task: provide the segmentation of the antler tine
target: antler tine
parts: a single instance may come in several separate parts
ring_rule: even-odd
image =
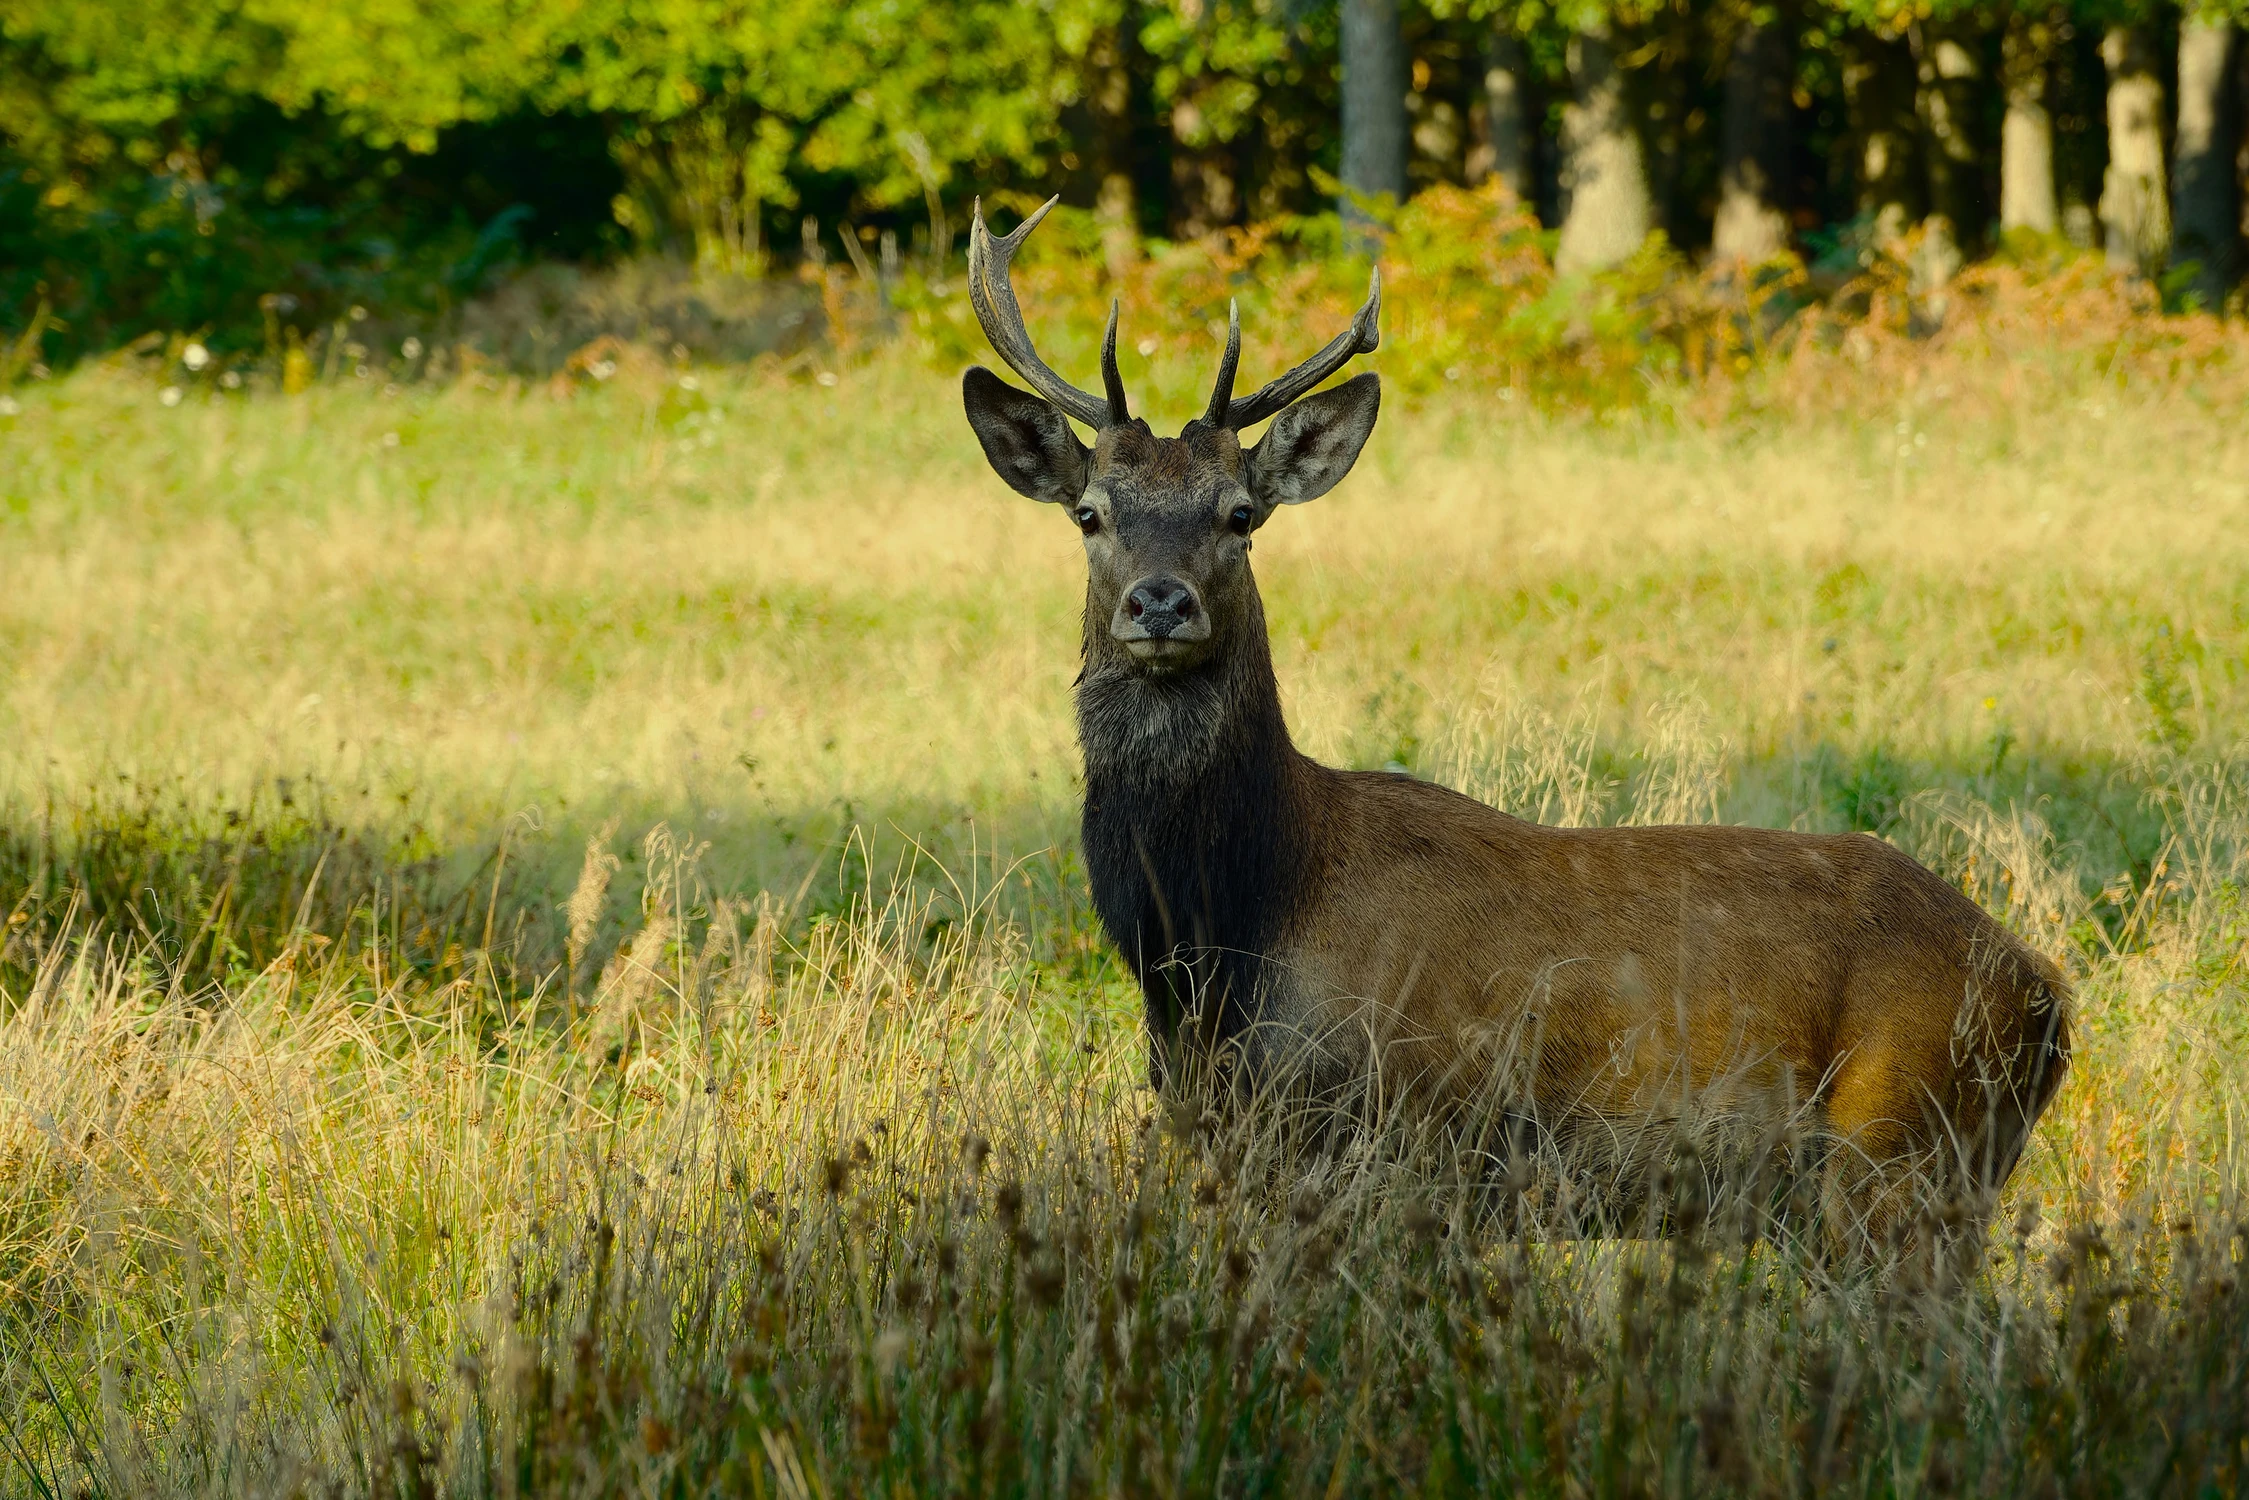
[[[1120,302],[1114,298],[1105,330],[1102,351],[1102,370],[1108,409],[1107,418],[1110,425],[1121,425],[1130,420],[1125,390],[1116,362],[1116,344],[1119,322]]]
[[[1351,327],[1331,341],[1313,357],[1258,390],[1245,400],[1233,402],[1227,407],[1223,426],[1238,431],[1272,416],[1321,383],[1355,355],[1374,351],[1380,345],[1378,324],[1381,300],[1380,268],[1372,273],[1368,297],[1354,318]]]
[[[1204,421],[1209,427],[1220,428],[1226,426],[1241,347],[1241,328],[1237,300],[1230,298],[1228,335]]]
[[[1104,363],[1110,399],[1106,402],[1064,380],[1042,360],[1031,341],[1008,275],[1012,255],[1059,200],[1058,194],[1024,219],[1008,236],[993,236],[982,220],[980,198],[976,200],[971,227],[969,259],[969,297],[987,338],[1001,358],[1043,397],[1070,416],[1096,430],[1124,419],[1121,382],[1114,374],[1114,309]]]

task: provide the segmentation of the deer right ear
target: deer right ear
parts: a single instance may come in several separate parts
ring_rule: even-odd
[[[1043,398],[1010,386],[984,367],[973,367],[964,375],[963,392],[966,415],[994,471],[1016,491],[1034,500],[1067,505],[1076,502],[1084,492],[1091,453],[1077,438],[1064,414]]]

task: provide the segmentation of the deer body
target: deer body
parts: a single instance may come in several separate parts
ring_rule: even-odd
[[[1103,631],[1089,631],[1079,719],[1088,780],[1082,833],[1096,908],[1146,992],[1153,1068],[1160,1083],[1187,1030],[1238,1053],[1251,1074],[1285,1072],[1343,1088],[1379,1072],[1391,1088],[1475,1103],[1495,1086],[1522,1092],[1516,1106],[1565,1134],[1635,1129],[1713,1110],[1765,1115],[1802,1109],[1869,1163],[1895,1163],[1951,1148],[1987,1187],[2003,1181],[2067,1058],[2059,972],[1946,882],[1871,835],[1818,836],[1727,826],[1560,829],[1529,823],[1410,776],[1331,770],[1298,753],[1286,734],[1259,614],[1255,634],[1216,676],[1187,683],[1145,678],[1108,660]],[[1199,756],[1151,760],[1148,737],[1186,717],[1201,735]]]
[[[1067,506],[1087,538],[1089,577],[1077,708],[1087,784],[1082,837],[1096,907],[1146,994],[1154,1081],[1202,1048],[1224,1057],[1251,1083],[1273,1077],[1509,1114],[1570,1145],[1658,1135],[1688,1117],[1758,1123],[1805,1116],[1834,1149],[1827,1170],[1831,1200],[1877,1232],[1906,1211],[1896,1185],[1909,1176],[1987,1208],[2067,1066],[2066,990],[2057,970],[1954,888],[1879,839],[1716,826],[1590,829],[1544,828],[1407,776],[1332,770],[1298,753],[1286,732],[1249,553],[1250,535],[1278,505],[1316,498],[1346,474],[1375,422],[1380,390],[1373,375],[1305,396],[1350,355],[1373,347],[1379,286],[1349,334],[1245,403],[1230,397],[1238,323],[1207,416],[1168,440],[1128,417],[1109,339],[1106,404],[1062,382],[1032,353],[1006,280],[1007,257],[1039,217],[994,242],[977,219],[972,236],[971,294],[995,343],[1045,400],[973,369],[964,384],[970,420],[996,470],[1024,493]],[[1236,433],[1269,415],[1273,426],[1247,451]],[[1090,451],[1075,439],[1064,413],[1098,430]]]

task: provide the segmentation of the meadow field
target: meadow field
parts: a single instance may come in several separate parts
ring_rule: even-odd
[[[1403,1126],[1317,1160],[1148,1092],[1137,995],[1097,930],[1074,851],[1078,766],[1070,714],[1083,561],[1068,519],[1006,491],[976,451],[952,372],[898,350],[740,371],[629,365],[610,379],[361,381],[160,396],[127,360],[22,391],[0,434],[0,1464],[23,1494],[1497,1494],[2220,1495],[2249,1488],[2249,765],[2249,428],[2238,396],[2078,361],[1960,360],[1706,419],[1688,401],[1559,414],[1507,390],[1438,383],[1392,400],[1354,477],[1263,530],[1255,558],[1297,741],[1331,763],[1407,768],[1547,822],[1724,821],[1871,833],[1918,855],[2063,964],[2075,986],[2075,1063],[1984,1240],[1934,1263],[1843,1270],[1714,1206],[1676,1204],[1677,1238],[1561,1241],[1493,1234],[1480,1185]],[[1208,354],[1182,346],[1129,373],[1161,428],[1192,414]]]

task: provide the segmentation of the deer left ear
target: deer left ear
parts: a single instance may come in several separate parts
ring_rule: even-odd
[[[1250,489],[1262,506],[1302,503],[1324,495],[1349,473],[1374,427],[1380,404],[1379,376],[1367,372],[1331,390],[1303,398],[1276,415],[1266,433],[1248,456]]]

